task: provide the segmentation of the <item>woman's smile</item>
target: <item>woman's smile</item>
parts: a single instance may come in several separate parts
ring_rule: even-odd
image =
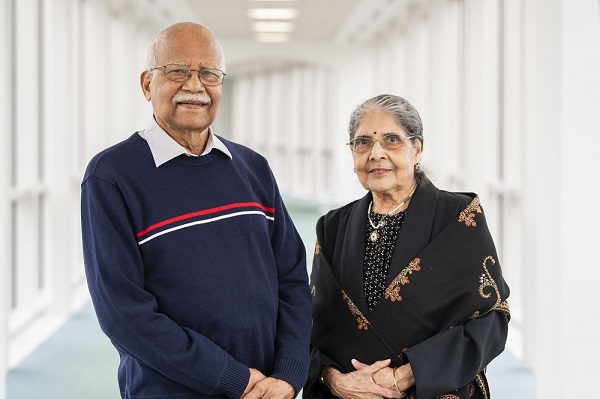
[[[374,168],[369,170],[369,173],[375,176],[383,176],[387,174],[392,171],[392,169],[382,168]]]

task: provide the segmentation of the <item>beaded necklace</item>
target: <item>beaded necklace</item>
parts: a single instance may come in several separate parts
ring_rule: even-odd
[[[380,236],[378,230],[385,225],[385,219],[396,211],[401,207],[408,201],[411,199],[416,189],[416,186],[411,193],[396,207],[388,213],[384,215],[380,221],[375,225],[371,219],[370,214],[372,207],[373,201],[370,202],[368,210],[367,215],[368,220],[373,229],[374,229],[369,236],[369,240],[372,242],[376,242]]]

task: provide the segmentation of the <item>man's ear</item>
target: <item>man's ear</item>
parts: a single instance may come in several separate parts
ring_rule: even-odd
[[[141,87],[144,93],[144,95],[147,101],[150,101],[151,99],[150,84],[152,76],[152,73],[148,71],[143,71],[140,77],[140,81]]]

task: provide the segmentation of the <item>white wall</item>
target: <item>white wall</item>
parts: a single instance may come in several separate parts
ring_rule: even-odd
[[[595,331],[600,312],[595,304],[598,274],[596,257],[599,234],[596,229],[600,220],[594,206],[600,192],[597,180],[600,115],[600,3],[590,0],[528,1],[528,81],[532,83],[528,91],[528,131],[531,162],[530,189],[535,200],[530,203],[533,215],[530,221],[536,228],[535,240],[531,242],[531,277],[536,280],[535,309],[531,319],[535,327],[535,335],[527,341],[535,350],[527,361],[534,367],[539,378],[538,397],[565,397],[580,398],[589,397],[600,368],[595,361],[600,354]]]
[[[526,228],[526,256],[524,265],[528,280],[535,283],[528,299],[532,300],[528,309],[529,325],[532,334],[525,339],[527,349],[524,359],[527,365],[535,369],[539,377],[538,397],[543,398],[543,394],[560,397],[563,388],[550,383],[562,381],[560,360],[562,356],[557,333],[560,329],[563,316],[560,311],[561,269],[559,261],[561,245],[557,232],[562,228],[560,217],[556,217],[560,212],[560,120],[561,116],[560,101],[560,70],[561,50],[560,0],[542,1],[531,0],[525,3],[525,18],[528,22],[524,29],[525,85],[524,108],[528,111],[524,121],[525,128],[524,147],[529,149],[529,167],[525,169],[525,187],[526,193],[524,205],[529,211],[523,214]]]
[[[600,276],[597,260],[600,235],[597,228],[600,224],[600,213],[595,211],[597,200],[600,196],[600,183],[598,179],[600,139],[600,2],[579,0],[574,2],[563,0],[561,16],[562,34],[561,46],[563,47],[561,67],[561,138],[559,142],[561,157],[561,196],[559,200],[561,211],[560,240],[563,246],[560,255],[561,271],[560,280],[563,284],[561,311],[565,316],[560,331],[561,337],[562,359],[569,359],[572,353],[582,354],[575,365],[561,362],[566,379],[572,381],[579,379],[594,381],[600,371],[600,367],[594,359],[600,358],[600,344],[598,340],[597,328],[600,317],[600,308],[595,304],[598,288],[594,281]],[[585,389],[579,388],[578,397],[585,397]],[[563,389],[564,395],[570,394],[568,389]]]

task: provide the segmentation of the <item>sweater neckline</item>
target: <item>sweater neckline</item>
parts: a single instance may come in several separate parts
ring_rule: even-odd
[[[219,159],[230,159],[227,155],[222,153],[218,151],[212,151],[207,154],[202,156],[193,156],[182,154],[174,158],[168,162],[173,162],[184,165],[194,167],[206,165],[210,163]]]

